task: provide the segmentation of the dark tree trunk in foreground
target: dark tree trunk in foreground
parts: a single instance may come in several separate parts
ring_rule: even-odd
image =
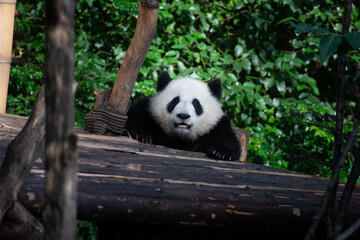
[[[75,1],[71,0],[47,0],[46,19],[47,23],[46,36],[46,118],[46,179],[45,194],[46,200],[43,218],[45,225],[46,235],[46,239],[75,239],[76,233],[76,215],[77,211],[76,200],[77,178],[76,145],[76,137],[74,133],[74,110],[73,75],[73,35],[74,29],[73,25],[74,15]]]
[[[44,87],[42,87],[37,97],[29,119],[23,129],[11,143],[8,147],[4,161],[0,169],[0,221],[1,225],[0,230],[0,239],[41,239],[44,233],[43,225],[27,211],[17,200],[18,191],[24,182],[29,173],[31,168],[35,162],[40,156],[44,149],[45,141],[45,120]],[[6,212],[8,220],[6,223],[2,221]]]

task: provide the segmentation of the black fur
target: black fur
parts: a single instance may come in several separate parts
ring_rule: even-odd
[[[192,104],[194,107],[195,111],[198,116],[202,114],[203,113],[203,109],[198,99],[196,97],[194,100],[193,98]]]
[[[173,111],[176,106],[180,101],[180,97],[178,95],[176,98],[175,96],[172,100],[172,101],[169,102],[167,106],[167,111],[170,113]]]
[[[240,144],[231,126],[229,118],[225,115],[222,116],[216,126],[206,134],[193,141],[188,140],[184,140],[166,135],[164,132],[154,119],[150,111],[150,106],[151,96],[145,98],[131,106],[128,112],[128,119],[125,128],[132,137],[143,143],[149,143],[162,145],[170,147],[193,151],[198,151],[205,152],[210,158],[229,160],[238,160],[240,157]],[[221,94],[221,87],[220,80],[214,84],[209,84],[209,87],[214,96],[218,98]],[[166,75],[162,80],[164,81],[159,81],[158,90],[162,91],[169,82]],[[168,110],[172,107],[168,105]],[[196,102],[192,104],[196,105]],[[220,88],[220,93],[218,92]]]
[[[163,90],[168,84],[172,79],[171,78],[167,72],[165,70],[160,76],[157,87],[157,92],[159,92]]]
[[[222,90],[221,83],[220,79],[215,79],[215,80],[209,83],[208,82],[208,86],[214,97],[218,99],[219,101],[221,98],[222,94]]]

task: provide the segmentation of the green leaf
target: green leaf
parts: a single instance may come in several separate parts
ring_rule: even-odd
[[[167,52],[166,51],[165,56],[171,57],[174,57],[179,55],[179,52],[177,51],[171,50]]]
[[[256,85],[252,82],[246,82],[242,85],[245,87],[253,89],[256,89]]]
[[[341,37],[333,34],[330,34],[321,39],[319,50],[320,57],[320,61],[322,64],[326,63],[331,56],[335,53],[338,47],[338,46],[341,42]]]
[[[175,44],[170,48],[177,49],[182,49],[189,50],[189,49],[186,45],[182,44]]]
[[[302,60],[298,58],[294,58],[293,61],[294,66],[299,67],[303,67],[301,66],[305,65],[305,62]]]
[[[178,61],[177,64],[179,71],[182,72],[186,70],[185,64],[181,61]]]
[[[276,86],[277,90],[281,93],[282,96],[284,96],[286,91],[286,84],[284,80],[277,80],[276,82]]]
[[[328,30],[324,28],[319,27],[321,28],[317,28],[316,30],[316,34],[324,35],[324,34],[328,33]]]
[[[199,32],[195,32],[194,34],[193,32],[193,37],[196,39],[206,39],[206,34],[204,33]]]
[[[296,86],[297,90],[300,91],[304,90],[305,89],[309,89],[309,87],[305,84],[299,84],[297,85]]]
[[[346,34],[345,32],[345,37],[348,42],[355,50],[359,48],[360,46],[360,32],[347,32]]]
[[[240,63],[241,63],[241,68],[243,68],[249,73],[251,70],[251,63],[249,59],[247,58],[243,59]]]
[[[311,26],[305,23],[300,23],[295,26],[295,31],[299,33],[311,33],[315,32],[315,29]]]
[[[263,83],[266,90],[267,90],[274,86],[275,84],[275,79],[273,78],[265,78],[267,79],[263,80]]]
[[[234,61],[233,57],[231,56],[232,55],[226,54],[223,60],[224,63],[227,64],[232,64]]]
[[[319,95],[319,91],[317,85],[317,83],[315,79],[306,75],[301,75],[299,78],[299,79],[301,83],[305,83],[309,85],[312,89],[314,94],[318,96]],[[299,84],[297,88],[298,90],[302,90],[303,89],[298,89],[303,85]],[[303,90],[304,88],[305,88],[304,86]]]
[[[279,25],[286,22],[294,20],[294,18],[292,17],[287,17],[289,18],[285,18],[277,22],[276,25]]]
[[[91,8],[93,5],[94,0],[86,0],[87,3]],[[118,5],[118,1],[116,0],[114,0],[114,4],[117,5]]]
[[[287,71],[289,75],[290,75],[296,79],[299,77],[299,72],[295,69],[293,68]]]
[[[233,69],[234,67],[235,71],[240,72],[241,71],[243,67],[241,62],[234,62],[233,65]]]
[[[260,118],[265,121],[267,120],[267,117],[265,113],[261,111],[258,112]]]
[[[240,45],[236,45],[235,48],[235,57],[240,57],[242,55],[243,51],[243,47]]]

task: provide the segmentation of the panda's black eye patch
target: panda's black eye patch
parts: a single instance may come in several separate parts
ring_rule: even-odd
[[[197,115],[201,115],[203,112],[203,110],[202,106],[197,98],[194,98],[192,102],[192,104],[194,107],[195,111]]]
[[[180,97],[178,96],[174,98],[168,103],[167,107],[167,111],[170,113],[173,111],[176,106],[180,101]]]

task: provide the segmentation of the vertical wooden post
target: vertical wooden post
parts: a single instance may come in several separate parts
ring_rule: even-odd
[[[146,56],[152,41],[155,32],[159,6],[159,0],[140,0],[138,18],[135,33],[122,63],[112,90],[105,91],[97,95],[94,109],[84,117],[86,130],[99,134],[105,134],[108,132],[117,134],[121,134],[127,119],[127,112],[130,102],[132,91],[140,69]]]
[[[5,113],[6,107],[7,95],[9,79],[10,72],[10,68],[12,49],[13,35],[16,0],[0,0],[0,113]]]
[[[139,12],[136,26],[136,30],[130,45],[123,60],[110,96],[109,105],[115,108],[117,113],[126,115],[133,88],[140,69],[144,61],[152,41],[155,32],[158,15],[159,3],[157,0],[141,0],[139,6]]]
[[[46,239],[56,240],[65,239],[75,239],[76,235],[76,225],[77,203],[76,205],[77,176],[76,137],[74,131],[74,109],[73,68],[74,62],[73,55],[74,19],[75,1],[71,0],[47,0],[46,7],[46,56],[45,77],[46,123],[46,163],[45,206],[43,216],[46,234]]]

